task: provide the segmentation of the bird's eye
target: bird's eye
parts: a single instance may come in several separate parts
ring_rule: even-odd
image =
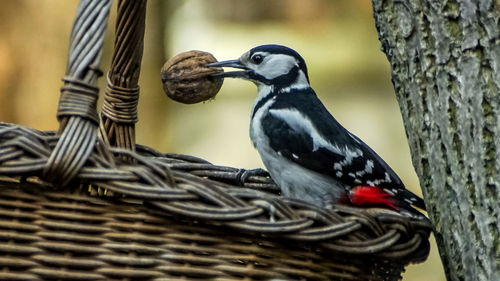
[[[259,64],[263,61],[264,57],[262,55],[256,54],[257,55],[253,55],[251,58],[252,62],[255,64]]]

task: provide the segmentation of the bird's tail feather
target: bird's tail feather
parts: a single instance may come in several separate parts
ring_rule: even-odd
[[[406,189],[399,191],[398,196],[410,205],[412,205],[420,209],[425,210],[426,210],[426,208],[424,200],[420,197],[416,195],[410,191]]]

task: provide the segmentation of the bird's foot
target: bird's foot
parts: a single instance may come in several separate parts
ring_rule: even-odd
[[[270,176],[268,172],[265,170],[261,168],[256,168],[258,169],[249,169],[251,170],[243,169],[239,169],[239,170],[236,176],[236,180],[239,185],[243,186],[250,176],[257,176],[268,177]]]

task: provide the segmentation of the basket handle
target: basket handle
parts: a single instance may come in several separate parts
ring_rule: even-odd
[[[99,67],[104,36],[112,0],[81,0],[78,7],[77,14],[71,33],[68,63],[59,102],[57,117],[60,124],[59,131],[60,137],[43,170],[42,178],[59,186],[65,185],[74,178],[80,169],[85,163],[96,145],[99,119],[96,109],[98,96],[97,79],[103,74]]]
[[[100,130],[101,134],[108,140],[110,145],[126,149],[131,151],[135,151],[135,124],[137,121],[137,108],[139,96],[139,88],[138,83],[141,67],[141,63],[143,52],[145,26],[146,6],[147,0],[119,0],[114,49],[111,68],[107,75],[107,86],[103,105],[100,116],[101,117]]]

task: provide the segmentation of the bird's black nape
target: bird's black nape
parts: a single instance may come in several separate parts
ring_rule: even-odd
[[[265,44],[267,45],[262,45],[255,47],[250,50],[250,56],[255,53],[258,52],[266,52],[272,54],[282,54],[292,56],[297,59],[299,66],[300,70],[302,70],[305,75],[308,82],[309,84],[309,78],[307,68],[305,61],[299,53],[292,49],[288,47],[282,45],[272,44]]]

